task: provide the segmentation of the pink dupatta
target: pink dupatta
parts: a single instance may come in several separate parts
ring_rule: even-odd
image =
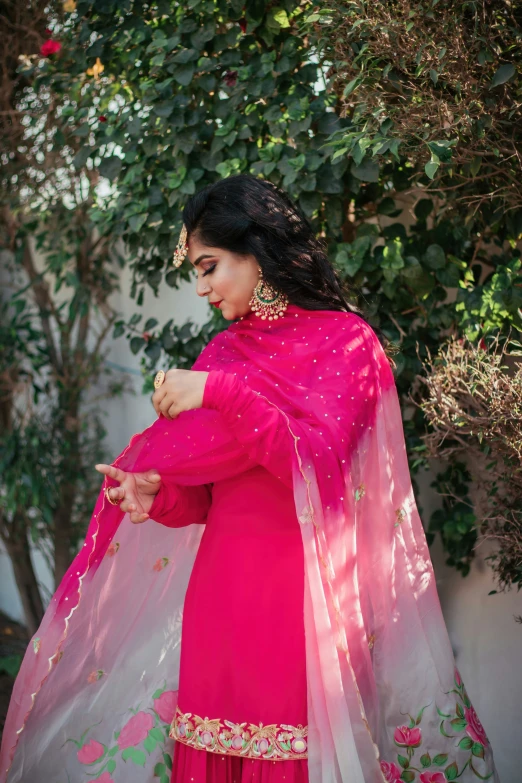
[[[302,533],[306,572],[304,601],[309,711],[308,759],[310,783],[437,783],[488,780],[498,783],[491,747],[457,670],[441,610],[428,548],[412,491],[398,398],[391,367],[372,328],[352,312],[308,311],[290,304],[282,320],[267,322],[250,313],[211,340],[191,369],[232,373],[271,414],[266,427],[274,427],[274,449],[282,427],[293,443],[292,471],[295,506]],[[83,546],[57,590],[26,653],[13,693],[2,744],[0,782],[80,783],[93,778],[105,783],[168,783],[173,744],[168,728],[176,705],[183,601],[202,530],[188,508],[185,527],[170,529],[151,521],[135,527],[119,509],[108,504],[100,492]],[[259,439],[246,419],[233,432],[218,410],[204,408],[183,413],[171,422],[161,418],[135,437],[114,464],[132,472],[156,468],[165,480],[183,486],[206,484],[231,475],[239,438],[245,461],[264,463]]]

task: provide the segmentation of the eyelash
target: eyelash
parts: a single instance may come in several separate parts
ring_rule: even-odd
[[[202,277],[205,276],[210,273],[215,269],[216,265],[215,263],[213,266],[208,269],[203,273]]]

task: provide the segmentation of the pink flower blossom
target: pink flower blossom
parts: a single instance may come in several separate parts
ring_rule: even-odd
[[[163,722],[170,725],[174,717],[177,704],[177,691],[165,691],[160,697],[154,700],[154,708]]]
[[[401,771],[394,762],[381,761],[380,764],[385,780],[389,783],[395,783],[400,781]]]
[[[57,52],[61,49],[61,43],[52,39],[48,39],[43,44],[40,49],[40,54],[47,57]]]
[[[454,671],[454,675],[455,681],[458,687],[460,687],[462,684],[462,679],[459,672],[457,668],[455,667]]]
[[[142,711],[131,717],[122,730],[117,740],[120,750],[137,745],[145,739],[149,731],[154,725],[154,718],[150,713],[146,713]]]
[[[105,750],[102,744],[92,739],[89,742],[82,746],[82,747],[77,754],[78,759],[81,764],[92,764],[104,755]]]
[[[484,729],[476,713],[475,709],[471,706],[470,708],[465,708],[464,712],[465,714],[465,718],[468,724],[466,731],[470,738],[484,746],[488,745],[488,739]]]
[[[101,776],[95,779],[95,783],[114,783],[114,781],[111,777],[109,773],[110,772],[105,771]]]
[[[445,774],[439,771],[427,771],[420,774],[420,783],[447,783],[447,780]]]
[[[417,747],[421,744],[422,740],[421,730],[418,728],[410,728],[404,725],[403,726],[397,727],[394,734],[394,740],[397,745],[404,747]]]

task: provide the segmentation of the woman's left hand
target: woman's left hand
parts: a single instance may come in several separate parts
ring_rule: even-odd
[[[203,395],[208,372],[179,369],[171,369],[166,372],[165,379],[161,386],[155,391],[152,397],[152,401],[157,414],[161,414],[167,419],[171,420],[182,412],[202,407]]]

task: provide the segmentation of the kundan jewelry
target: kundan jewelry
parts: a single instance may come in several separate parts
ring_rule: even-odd
[[[249,302],[249,304],[256,315],[262,319],[275,320],[283,316],[288,304],[288,297],[282,292],[276,289],[264,280],[262,271],[260,268],[260,278],[254,290],[253,295]]]
[[[174,252],[173,257],[173,266],[176,268],[180,267],[188,251],[187,236],[187,229],[183,223],[177,246]]]
[[[154,387],[156,390],[162,385],[165,380],[166,374],[164,371],[161,370],[156,373],[154,380]]]

